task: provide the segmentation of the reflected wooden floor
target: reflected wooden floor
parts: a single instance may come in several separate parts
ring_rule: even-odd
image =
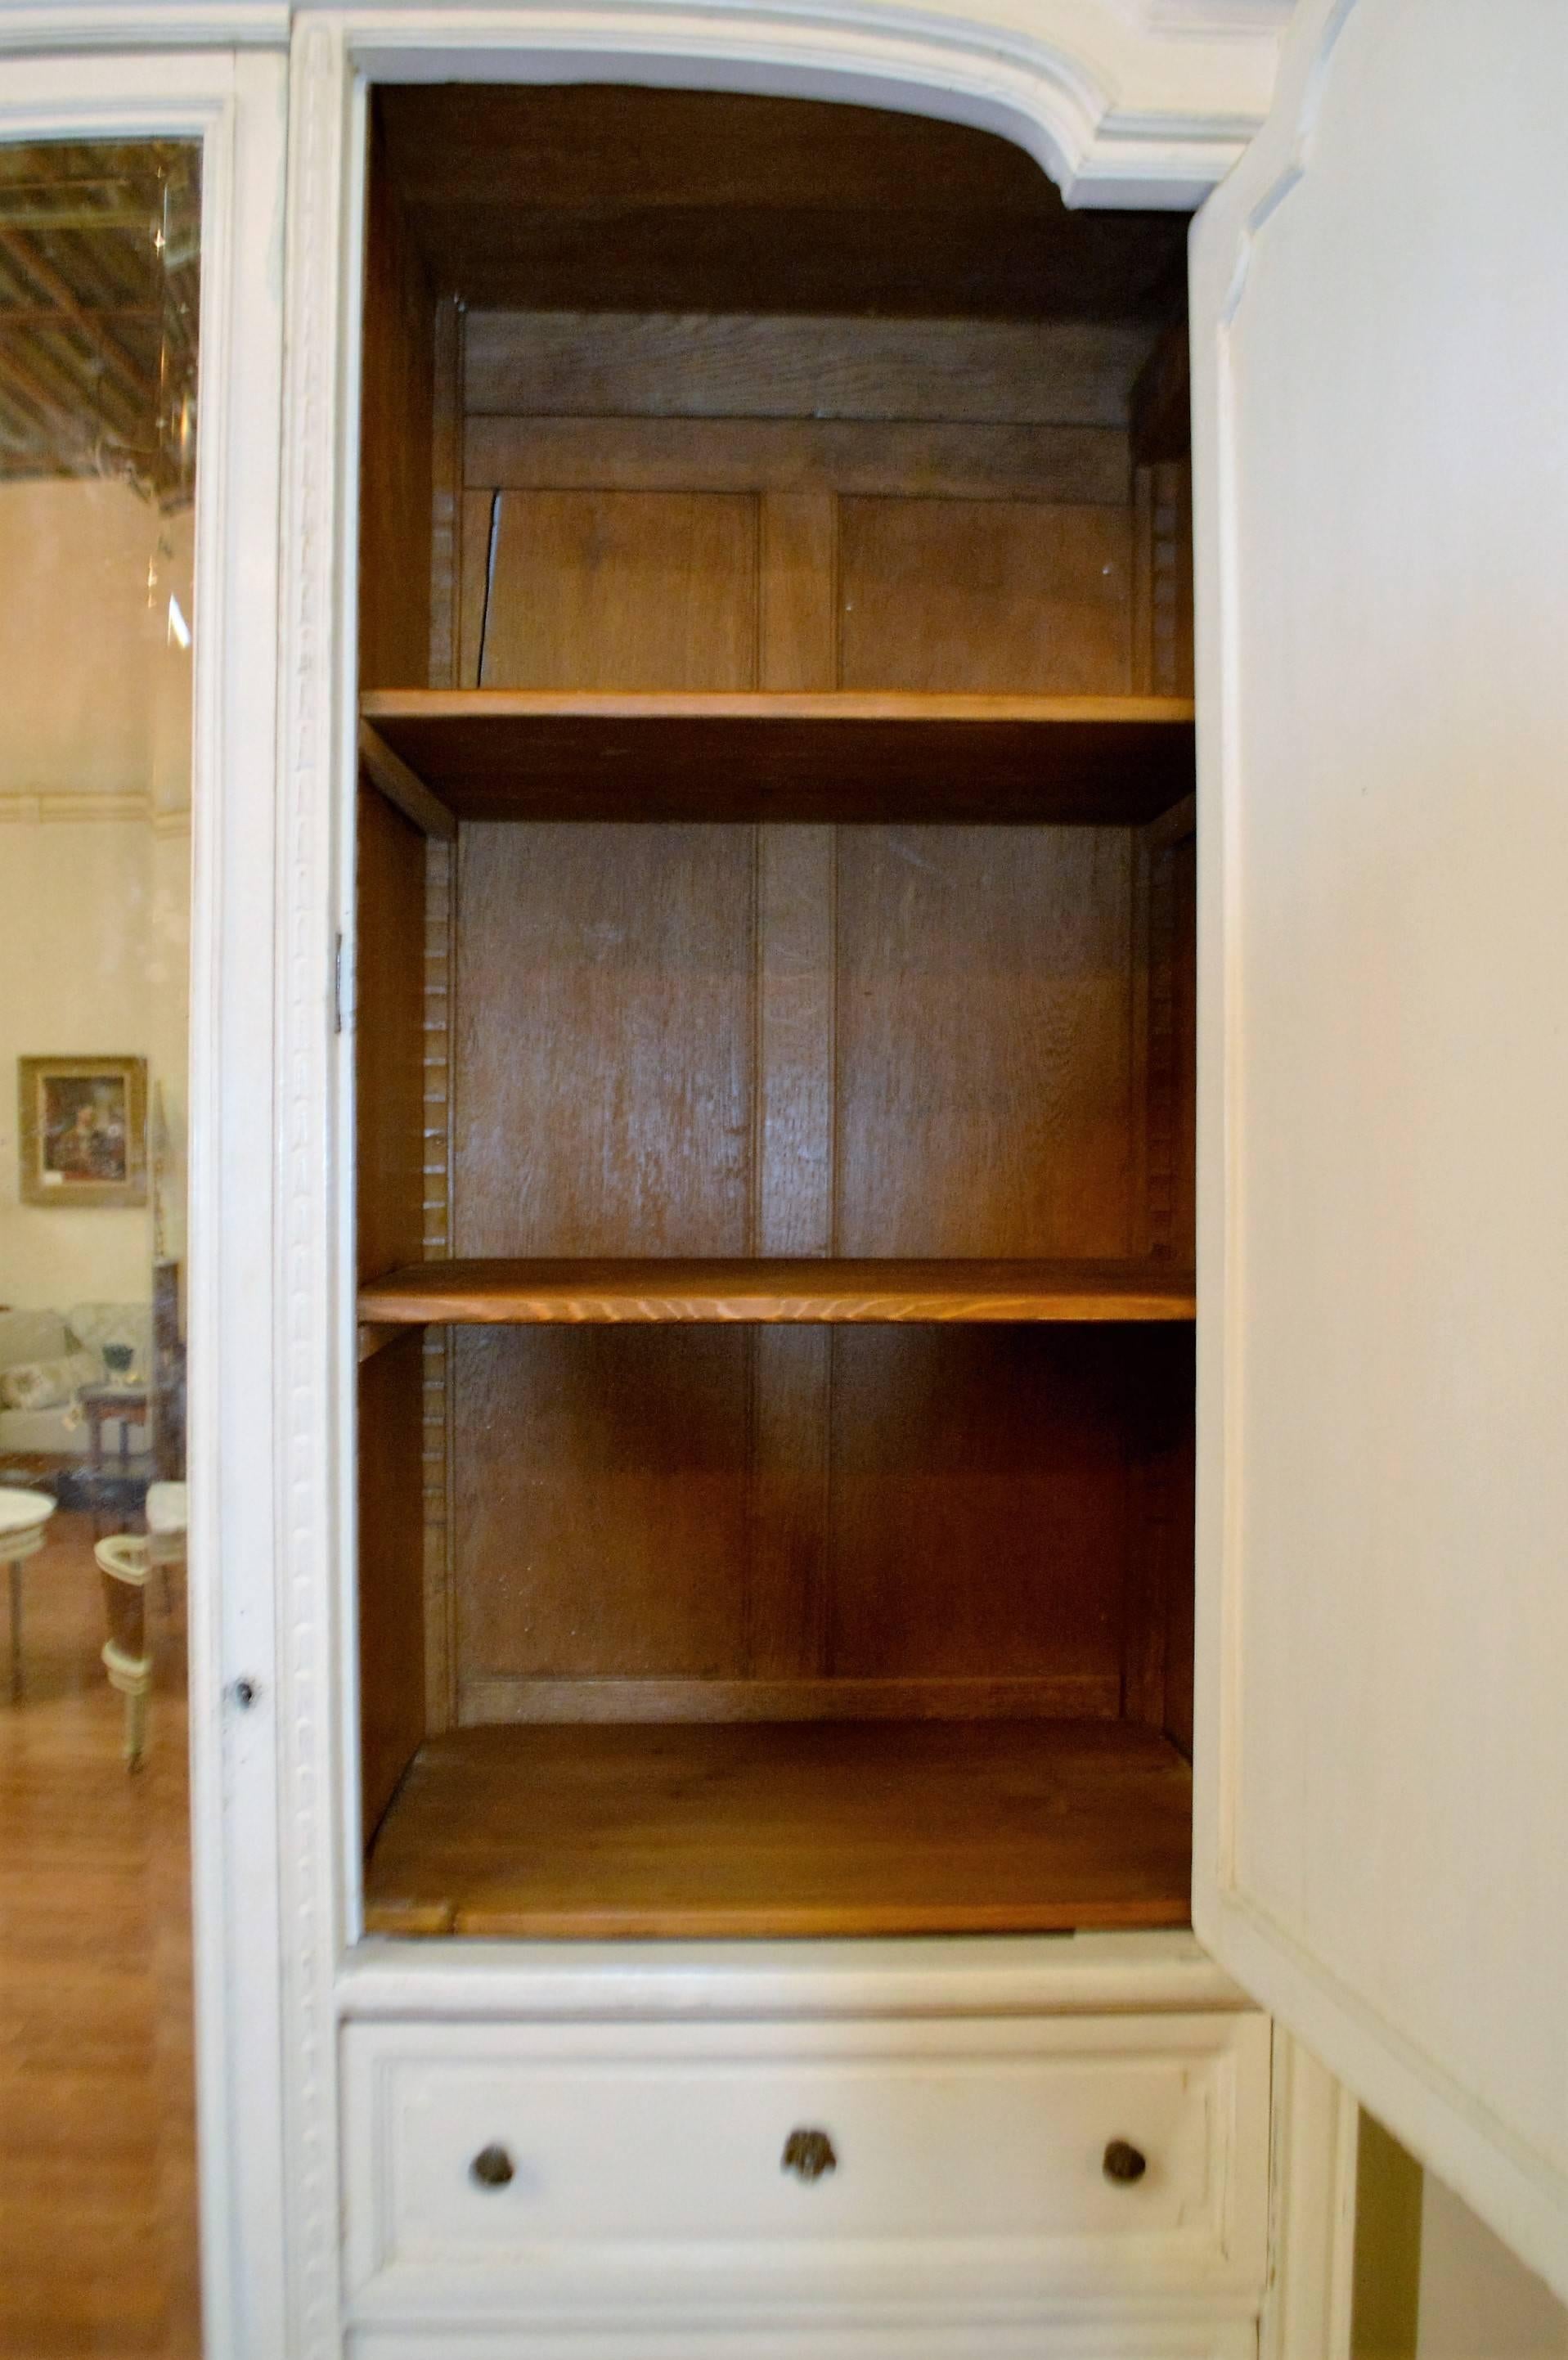
[[[27,1692],[18,1707],[0,1693],[0,2360],[198,2360],[197,2292],[183,1622],[177,1578],[173,1617],[148,1593],[158,1657],[146,1768],[129,1777],[121,1760],[122,1703],[109,1692],[97,1655],[104,1633],[89,1518],[61,1514],[25,1574]]]

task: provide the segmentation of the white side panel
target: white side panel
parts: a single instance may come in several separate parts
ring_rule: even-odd
[[[1200,1779],[1194,1922],[1217,1956],[1554,2283],[1568,2289],[1568,1719],[1563,1691],[1568,1652],[1568,9],[1544,0],[1306,0],[1269,130],[1200,222],[1194,246],[1194,363],[1200,530],[1202,883]]]

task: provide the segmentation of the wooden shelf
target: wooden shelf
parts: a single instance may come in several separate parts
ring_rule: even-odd
[[[1040,1721],[475,1727],[429,1739],[417,1754],[376,1838],[366,1873],[365,1927],[374,1933],[568,1938],[948,1933],[1185,1925],[1189,1917],[1192,1776],[1185,1760],[1160,1732],[1127,1722]]]
[[[1193,705],[1176,699],[844,694],[583,694],[417,690],[366,694],[361,704],[373,776],[377,740],[457,820],[707,820],[1144,823],[1192,791]]]
[[[359,1319],[373,1331],[413,1324],[702,1323],[1143,1323],[1192,1321],[1196,1316],[1192,1277],[1167,1263],[1092,1262],[850,1260],[635,1260],[579,1261],[448,1260],[403,1267],[360,1287]]]

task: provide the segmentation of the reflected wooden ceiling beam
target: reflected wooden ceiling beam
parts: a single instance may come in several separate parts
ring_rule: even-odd
[[[33,281],[50,296],[62,314],[85,335],[108,367],[140,403],[156,404],[157,388],[121,344],[101,323],[96,314],[82,303],[66,279],[33,246],[30,240],[19,230],[0,225],[0,246]]]
[[[62,324],[60,309],[57,304],[39,305],[0,303],[0,334]],[[118,324],[157,322],[163,316],[157,305],[88,306],[93,318],[103,322]]]
[[[84,358],[74,344],[56,341],[71,335],[71,324],[57,312],[53,319],[53,336],[35,332],[30,338],[19,338],[9,353],[14,365],[30,375],[54,412],[71,421],[89,448],[100,433],[135,437],[151,427],[151,413],[146,397],[128,390],[113,374]]]
[[[156,220],[157,207],[151,204],[130,209],[120,207],[70,207],[40,206],[38,196],[8,186],[0,197],[0,224],[33,229],[104,231],[147,235]],[[54,183],[38,184],[45,198],[52,195]]]
[[[84,430],[80,418],[15,355],[0,348],[0,385],[14,402],[17,399],[39,419],[36,433],[55,444],[72,473],[80,463],[93,453],[93,439]]]

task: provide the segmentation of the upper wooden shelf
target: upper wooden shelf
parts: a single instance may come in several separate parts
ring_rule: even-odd
[[[366,1325],[699,1322],[887,1323],[1191,1322],[1196,1314],[1192,1275],[1160,1262],[776,1259],[746,1261],[637,1259],[580,1261],[447,1260],[401,1268],[360,1287],[359,1317]]]
[[[395,801],[409,803],[376,765],[377,741],[452,817],[462,820],[573,819],[684,821],[1144,823],[1192,791],[1194,758],[1193,705],[1177,699],[840,694],[583,694],[413,690],[371,692],[361,700],[367,768]]]

